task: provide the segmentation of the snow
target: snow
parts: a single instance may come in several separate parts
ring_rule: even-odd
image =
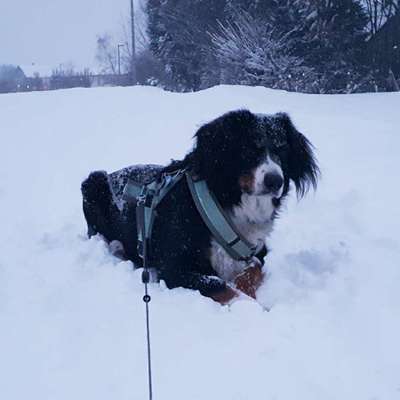
[[[400,93],[326,96],[293,94],[260,88],[219,86],[199,93],[175,94],[148,87],[80,89],[0,95],[0,246],[0,396],[4,399],[145,399],[147,392],[144,303],[139,271],[132,271],[132,264],[113,258],[100,238],[85,239],[85,224],[81,210],[80,183],[92,169],[115,170],[134,163],[166,163],[171,158],[182,157],[191,146],[196,127],[228,110],[245,107],[257,113],[286,111],[315,146],[323,176],[317,191],[299,202],[291,196],[271,238],[272,252],[268,259],[269,280],[259,290],[259,302],[271,311],[251,301],[241,300],[226,308],[186,289],[167,290],[163,285],[151,284],[151,326],[155,399],[307,399],[395,400],[400,398],[400,290],[399,188],[397,182],[400,140],[398,120]]]

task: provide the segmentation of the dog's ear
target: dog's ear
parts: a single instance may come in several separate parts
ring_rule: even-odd
[[[295,128],[289,116],[285,113],[280,113],[276,115],[276,122],[281,129],[286,133],[287,147],[286,155],[287,169],[288,176],[293,182],[295,186],[297,194],[299,198],[303,197],[307,192],[311,186],[316,189],[317,183],[320,173],[313,151],[313,147],[309,140]]]
[[[256,126],[257,121],[254,115],[248,110],[238,110],[229,112],[214,120],[200,127],[195,135],[196,141],[196,145],[193,152],[196,172],[204,178],[216,177],[216,170],[221,178],[228,172],[227,168],[228,166],[231,173],[235,166],[234,156],[238,153],[237,148],[245,144],[241,143],[246,140],[248,133],[254,131]]]

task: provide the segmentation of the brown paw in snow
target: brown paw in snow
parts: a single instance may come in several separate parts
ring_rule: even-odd
[[[261,264],[257,264],[251,266],[244,270],[241,274],[237,276],[235,280],[236,288],[245,294],[255,299],[256,297],[256,292],[263,282],[265,275],[261,268]]]
[[[235,297],[238,297],[238,292],[228,286],[224,290],[210,296],[213,300],[223,305],[229,304]]]

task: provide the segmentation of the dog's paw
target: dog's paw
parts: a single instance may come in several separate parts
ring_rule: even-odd
[[[240,294],[234,289],[228,286],[225,289],[214,294],[210,295],[211,298],[222,305],[227,305],[231,303],[235,298],[239,297]]]
[[[117,240],[114,240],[109,243],[109,249],[112,255],[123,260],[127,260],[127,259],[124,248],[121,242]]]
[[[263,282],[265,275],[261,268],[261,264],[256,264],[249,267],[236,277],[235,282],[236,288],[248,296],[256,299],[256,292]]]

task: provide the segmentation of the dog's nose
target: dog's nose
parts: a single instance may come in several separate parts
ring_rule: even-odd
[[[268,192],[278,192],[282,186],[283,184],[283,179],[281,175],[274,173],[269,173],[265,175],[264,180],[264,184]]]

